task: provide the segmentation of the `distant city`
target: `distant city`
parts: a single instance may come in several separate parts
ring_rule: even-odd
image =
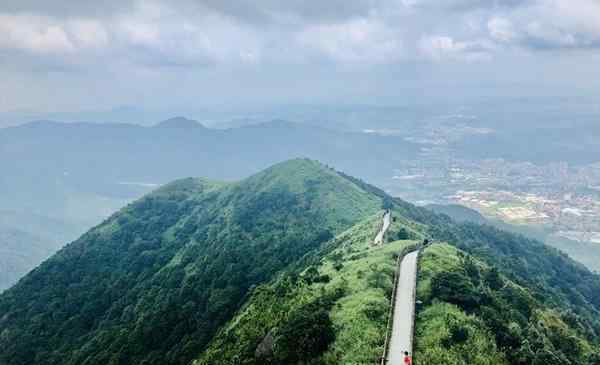
[[[407,159],[399,163],[382,185],[391,193],[421,205],[434,204],[459,204],[476,210],[488,218],[512,224],[542,227],[547,232],[554,236],[576,241],[600,244],[600,163],[577,164],[565,162],[533,162],[499,158],[469,158],[457,152],[456,146],[472,137],[495,133],[492,128],[474,128],[460,122],[453,124],[447,123],[424,125],[419,132],[404,139],[422,145],[419,159]],[[392,134],[391,130],[369,130],[368,133]],[[449,116],[451,120],[475,118],[463,115]]]

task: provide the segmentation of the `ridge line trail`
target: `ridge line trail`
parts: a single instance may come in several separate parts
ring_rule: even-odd
[[[388,209],[384,214],[383,219],[383,224],[381,229],[377,234],[374,240],[374,245],[379,245],[383,244],[383,239],[386,232],[389,228],[391,224],[391,213]]]
[[[396,296],[395,299],[392,326],[392,332],[390,340],[389,348],[386,360],[387,364],[395,365],[403,364],[404,351],[408,351],[412,356],[415,304],[415,295],[417,268],[418,250],[406,255],[401,262],[400,275],[398,279]]]

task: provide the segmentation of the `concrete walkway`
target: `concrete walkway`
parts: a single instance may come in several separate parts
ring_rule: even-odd
[[[374,245],[380,245],[383,243],[383,239],[386,232],[390,226],[391,222],[391,213],[388,209],[388,211],[386,211],[383,217],[383,222],[381,230],[379,231],[374,240]]]
[[[403,365],[404,351],[408,351],[412,356],[415,304],[415,296],[418,250],[406,255],[401,262],[400,275],[398,279],[393,321],[392,324],[392,331],[387,358],[387,364],[394,365]]]

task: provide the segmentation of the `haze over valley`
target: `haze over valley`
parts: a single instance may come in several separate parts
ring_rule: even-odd
[[[3,207],[2,232],[18,242],[27,233],[39,242],[30,248],[10,243],[7,255],[33,257],[19,260],[20,264],[6,266],[3,282],[5,288],[59,248],[125,205],[167,182],[182,176],[204,176],[214,179],[234,180],[250,175],[274,163],[299,156],[310,157],[377,184],[391,194],[419,204],[459,204],[476,210],[500,226],[539,239],[563,250],[593,270],[600,270],[600,170],[589,152],[595,148],[594,125],[596,115],[590,104],[579,114],[570,113],[569,103],[565,101],[549,110],[533,107],[527,112],[514,113],[509,117],[536,116],[525,128],[520,128],[485,110],[487,104],[456,108],[440,105],[425,112],[422,108],[342,108],[333,111],[322,107],[324,122],[320,123],[315,119],[320,108],[292,107],[272,113],[277,116],[298,118],[294,122],[283,119],[269,120],[268,114],[234,122],[227,116],[212,122],[211,129],[194,120],[178,116],[146,127],[135,123],[95,123],[38,121],[0,130],[1,150],[0,163],[7,173],[0,180]],[[514,146],[520,146],[530,133],[541,133],[540,142],[516,155]],[[562,121],[571,119],[577,121],[566,146],[561,138]],[[504,100],[505,106],[520,110],[525,108],[522,101]],[[487,146],[483,155],[473,150],[476,143]],[[39,224],[40,219],[55,223]]]

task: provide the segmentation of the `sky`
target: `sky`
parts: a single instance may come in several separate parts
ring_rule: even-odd
[[[405,101],[424,99],[466,99],[483,95],[492,97],[540,95],[556,96],[599,95],[600,81],[600,0],[335,0],[321,1],[299,0],[178,0],[106,0],[102,1],[32,0],[2,0],[0,6],[0,111],[62,111],[110,108],[124,104],[149,108],[230,107],[292,103],[347,104],[399,104]]]

